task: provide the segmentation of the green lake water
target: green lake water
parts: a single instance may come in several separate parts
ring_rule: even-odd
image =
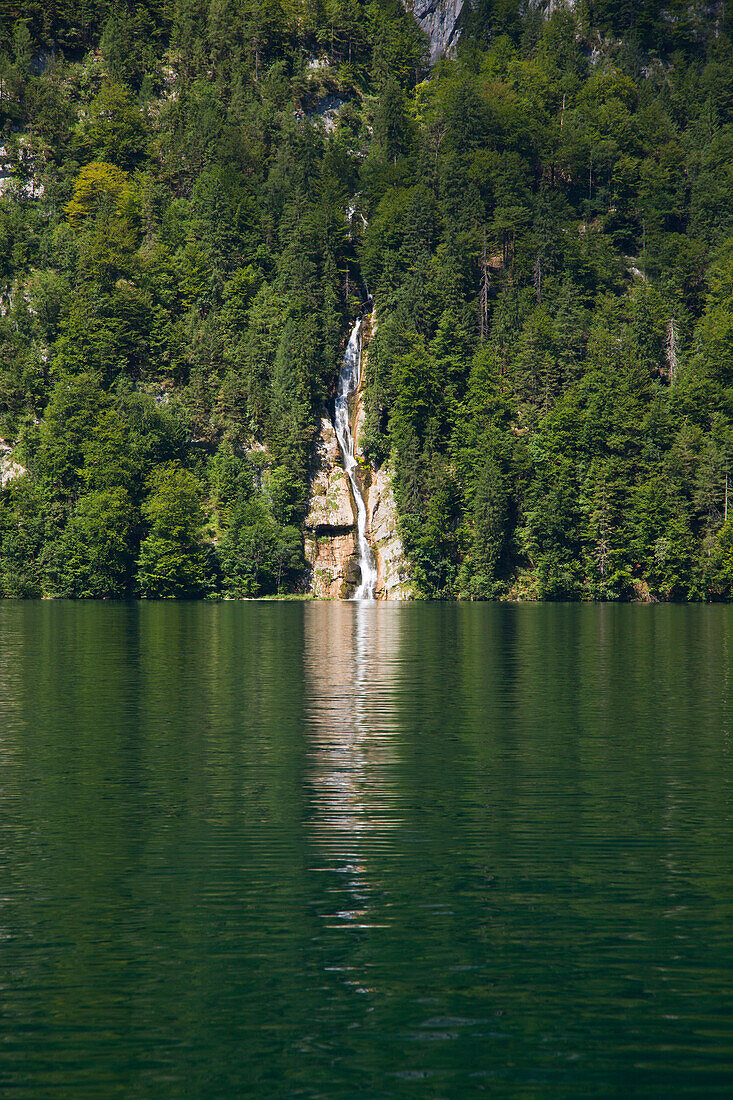
[[[733,1092],[733,607],[285,603],[97,604],[0,602],[0,1095],[12,1097],[399,1097],[730,1096]]]

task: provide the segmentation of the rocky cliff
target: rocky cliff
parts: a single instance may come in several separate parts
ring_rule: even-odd
[[[464,0],[403,0],[406,8],[412,11],[415,18],[430,40],[430,63],[434,64],[455,45],[460,33],[460,20],[464,5]]]
[[[366,492],[370,540],[377,562],[377,598],[389,600],[412,599],[413,593],[409,567],[401,540],[397,532],[398,515],[388,468],[383,467],[371,473],[371,480]]]
[[[321,421],[316,450],[316,463],[311,488],[310,506],[305,523],[305,556],[311,568],[311,590],[315,596],[325,598],[345,598],[359,578],[359,573],[355,547],[355,518],[348,480],[341,464],[341,457],[334,428],[329,418],[324,416]]]
[[[331,420],[325,415],[321,421],[316,450],[316,461],[311,487],[310,505],[305,524],[305,554],[311,569],[310,591],[321,598],[349,598],[360,581],[357,547],[355,507],[343,467],[336,434]],[[377,565],[377,598],[391,600],[412,598],[409,567],[397,529],[398,516],[388,470],[385,466],[376,471],[362,459],[359,438],[363,417],[363,401],[361,386],[354,400],[352,425],[357,442],[356,455],[360,460],[359,481],[366,502],[368,520],[367,535],[374,551]],[[364,333],[363,366],[366,362],[369,328],[367,323]]]

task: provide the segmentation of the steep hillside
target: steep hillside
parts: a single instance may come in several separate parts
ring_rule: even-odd
[[[452,3],[342,0],[322,6],[272,0],[39,6],[0,0],[0,449],[0,589],[5,596],[249,596],[285,592],[347,594],[357,586],[348,564],[354,534],[329,433],[339,368],[353,319],[374,301],[379,319],[360,387],[361,465],[376,552],[383,545],[383,592],[452,598],[729,599],[733,590],[733,521],[727,512],[733,397],[733,56],[725,7],[690,3]],[[324,531],[333,529],[335,572],[326,579]]]

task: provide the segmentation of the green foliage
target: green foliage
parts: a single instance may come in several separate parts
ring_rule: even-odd
[[[256,596],[303,589],[303,534],[317,425],[333,398],[345,336],[368,293],[374,296],[377,324],[366,349],[362,446],[371,463],[390,462],[403,539],[419,594],[427,598],[730,599],[733,595],[729,501],[733,424],[733,53],[728,9],[714,23],[703,4],[606,0],[556,9],[508,0],[480,0],[466,9],[456,52],[428,71],[426,38],[398,0],[160,2],[38,6],[0,2],[0,118],[5,182],[0,197],[0,433],[28,471],[0,493],[0,584],[3,596]]]
[[[28,598],[41,596],[44,591],[44,580],[41,561],[47,530],[46,516],[47,506],[42,486],[34,483],[26,476],[10,483],[6,490],[0,493],[0,595],[10,598]]]
[[[75,228],[80,228],[86,220],[104,213],[108,219],[112,217],[121,217],[130,204],[132,193],[129,187],[127,174],[113,164],[95,161],[82,168],[74,184],[72,197],[66,207],[66,211],[70,224]]]
[[[58,542],[53,546],[47,571],[50,575],[50,591],[55,595],[78,598],[96,598],[123,597],[129,593],[132,543],[132,512],[130,499],[124,488],[96,489],[80,498]]]
[[[123,169],[133,168],[143,160],[147,150],[147,140],[145,119],[132,93],[123,85],[106,82],[92,101],[79,133],[78,142],[83,153],[97,160],[114,164]]]
[[[211,584],[209,561],[202,539],[203,516],[199,483],[193,474],[173,464],[157,467],[150,480],[149,494],[141,509],[149,532],[141,544],[136,576],[137,591],[144,598],[193,598],[206,594]]]

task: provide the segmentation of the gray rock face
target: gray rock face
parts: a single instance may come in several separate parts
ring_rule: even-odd
[[[464,6],[465,0],[403,0],[405,7],[413,12],[415,18],[430,40],[430,61],[433,65],[454,46],[459,36],[459,22]]]

